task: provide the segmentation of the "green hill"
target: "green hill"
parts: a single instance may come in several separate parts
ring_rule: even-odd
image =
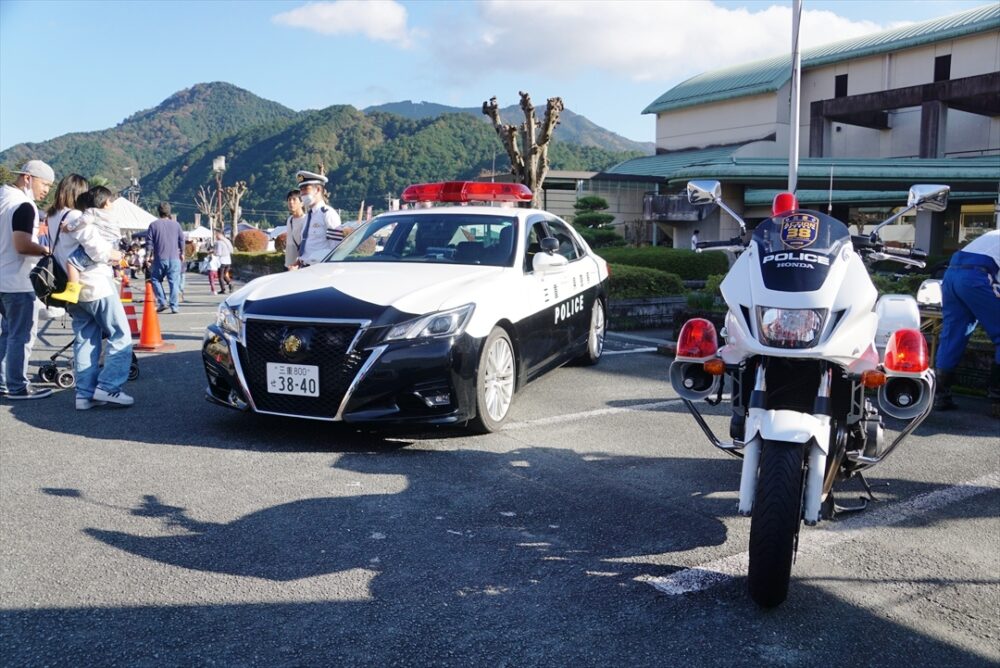
[[[200,186],[212,183],[212,159],[220,154],[228,157],[225,184],[244,179],[250,188],[242,203],[248,218],[276,223],[282,219],[286,192],[294,186],[294,172],[323,163],[327,170],[332,203],[339,208],[354,212],[362,201],[383,207],[387,193],[398,197],[403,188],[416,182],[472,178],[491,168],[495,154],[497,171],[509,170],[509,163],[491,127],[468,114],[451,114],[417,121],[382,112],[363,113],[350,106],[336,106],[317,111],[303,112],[297,120],[255,127],[204,143],[143,178],[144,198],[150,202],[165,198],[193,211],[193,199]],[[549,153],[553,169],[589,170],[606,168],[635,153],[616,153],[593,147],[578,146],[555,140]]]
[[[295,118],[297,113],[277,103],[266,100],[228,83],[216,82],[197,85],[174,94],[154,108],[135,113],[113,128],[92,132],[70,133],[45,142],[18,144],[0,152],[0,164],[13,167],[33,158],[46,160],[60,176],[74,171],[88,176],[99,174],[109,178],[114,186],[125,186],[130,175],[125,169],[137,170],[141,177],[212,137],[230,134],[243,128]]]
[[[599,126],[583,116],[567,109],[560,114],[560,121],[556,134],[561,141],[582,146],[590,146],[612,151],[630,152],[651,155],[655,152],[655,143],[633,141]],[[489,119],[483,115],[480,107],[454,107],[428,102],[414,102],[407,100],[368,107],[364,111],[368,113],[385,112],[416,120],[436,117],[448,113],[463,113],[473,115],[489,124]],[[523,112],[517,104],[501,109],[501,117],[504,122],[518,124],[523,122]],[[544,115],[545,103],[537,103],[536,112],[540,118]]]

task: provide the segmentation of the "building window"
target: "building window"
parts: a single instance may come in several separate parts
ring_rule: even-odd
[[[846,97],[848,88],[848,75],[846,74],[835,76],[835,97],[838,98]]]
[[[934,82],[945,81],[950,79],[951,54],[936,57],[934,64]]]

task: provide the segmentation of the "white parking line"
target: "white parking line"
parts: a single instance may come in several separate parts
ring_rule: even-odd
[[[542,426],[587,419],[597,417],[636,411],[654,411],[681,402],[680,397],[667,400],[627,406],[606,408],[580,412],[512,423],[505,426],[502,430],[513,430],[536,426]]]
[[[608,338],[612,338],[629,340],[658,345],[666,342],[666,339],[659,339],[638,335],[609,331],[607,334]]]
[[[819,529],[804,529],[800,535],[799,552],[811,554],[825,552],[835,545],[865,534],[884,526],[899,524],[911,518],[981,494],[1000,489],[1000,473],[994,472],[984,476],[956,485],[919,495],[901,503],[895,503],[846,520],[828,524]],[[666,577],[640,576],[635,580],[650,584],[662,593],[676,595],[704,590],[746,574],[748,563],[748,552],[743,552],[701,564]]]

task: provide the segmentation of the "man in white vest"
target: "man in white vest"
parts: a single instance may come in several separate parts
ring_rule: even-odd
[[[49,249],[38,243],[39,214],[36,203],[45,199],[56,177],[50,166],[39,160],[30,160],[16,173],[17,177],[13,184],[0,187],[0,395],[9,400],[24,400],[42,398],[52,395],[52,389],[32,389],[28,383],[28,368],[36,323],[35,312],[35,295],[29,276],[39,257],[49,254]]]
[[[341,242],[348,231],[343,226],[338,212],[326,203],[325,194],[325,186],[328,181],[327,177],[321,174],[302,170],[296,173],[301,201],[306,212],[306,219],[296,253],[298,266],[307,266],[320,262]],[[287,239],[288,243],[292,243],[291,234]]]

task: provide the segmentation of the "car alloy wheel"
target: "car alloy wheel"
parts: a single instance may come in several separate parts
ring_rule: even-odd
[[[498,430],[506,419],[513,401],[515,386],[515,359],[512,344],[506,332],[497,326],[486,339],[480,359],[477,380],[477,415],[470,423],[471,430],[478,433],[490,433]]]

